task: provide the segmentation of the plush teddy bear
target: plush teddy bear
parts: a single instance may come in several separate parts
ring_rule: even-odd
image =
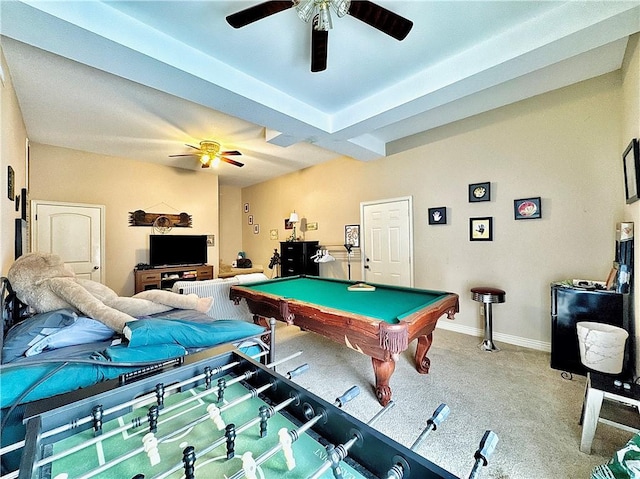
[[[167,311],[174,308],[195,310],[206,313],[213,304],[213,298],[200,298],[194,294],[184,295],[162,290],[150,290],[139,293],[131,297],[120,297],[112,290],[101,283],[76,277],[74,272],[55,254],[34,252],[21,256],[12,265],[7,274],[10,283],[18,298],[36,312],[41,313],[66,308],[73,308],[102,323],[118,332],[122,332],[127,322],[134,321],[136,316],[144,316]]]

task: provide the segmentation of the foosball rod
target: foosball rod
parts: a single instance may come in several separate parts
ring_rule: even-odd
[[[148,417],[144,417],[138,417],[129,424],[124,425],[111,431],[103,436],[98,436],[59,453],[42,459],[35,464],[37,468],[72,454],[134,427],[138,427],[148,422]],[[217,386],[201,392],[162,410],[160,414],[165,415],[175,409],[183,407],[191,402],[199,400],[204,397],[218,392],[219,387]],[[243,374],[226,382],[226,386],[248,379],[258,373],[254,370]],[[209,415],[205,415],[180,429],[179,431],[186,430],[186,428],[200,423],[209,418]],[[125,455],[110,462],[110,467],[119,463],[121,458],[128,459],[129,455]],[[266,390],[273,385],[270,383],[262,387]],[[246,395],[243,400],[247,400],[251,395]],[[292,355],[294,358],[298,355]],[[167,421],[171,420],[170,417]]]
[[[156,395],[154,391],[108,409],[103,412],[104,415],[112,414],[134,405],[141,406],[155,402]],[[92,421],[94,416],[88,414],[87,416],[75,419],[70,423],[43,432],[41,438],[44,439],[79,427]],[[168,392],[180,389],[187,385],[205,378],[208,373],[204,373],[192,377],[187,380],[167,386],[166,392]],[[26,440],[22,440],[6,446],[0,449],[0,456],[24,447]],[[213,369],[211,374],[219,374],[240,365],[241,361],[236,361]],[[17,471],[15,476],[3,476],[2,479],[14,479],[17,475]],[[264,356],[264,353],[259,353],[256,357]],[[297,357],[299,354],[291,356]]]
[[[347,456],[349,451],[361,436],[354,434],[350,440],[343,444],[336,446],[331,445],[326,446],[328,458],[325,462],[309,479],[318,479],[330,468],[334,467],[334,476],[338,477],[341,473],[340,472],[336,473],[336,469],[340,461],[344,460]],[[395,406],[394,400],[390,400],[389,403],[368,421],[367,425],[372,426],[388,411]]]
[[[437,430],[437,427],[445,420],[446,420],[450,413],[450,408],[442,402],[427,421],[427,425],[412,445],[410,449],[415,451],[420,444],[428,437],[431,432]],[[386,476],[387,479],[403,479],[405,472],[405,467],[403,463],[399,462],[391,467]]]
[[[488,458],[492,455],[499,440],[498,436],[493,431],[487,430],[484,434],[477,450],[474,455],[475,463],[469,476],[469,479],[475,479],[479,477],[481,467],[488,465]]]
[[[295,396],[284,401],[276,406],[269,407],[268,410],[269,417],[271,417],[281,410],[285,408],[292,403],[299,399]],[[196,459],[201,457],[207,454],[221,445],[225,442],[226,438],[223,436],[207,447],[196,454]],[[258,416],[250,420],[236,429],[236,434],[240,434],[250,428],[258,424],[263,419],[262,415],[258,415]],[[182,468],[184,464],[180,463],[168,470],[154,477],[153,479],[163,479]],[[290,379],[304,372],[308,369],[308,365],[306,363],[287,373],[286,376]],[[220,408],[220,412],[230,408],[233,403],[231,403]]]
[[[322,410],[299,428],[291,431],[288,431],[287,434],[290,439],[290,443],[296,442],[298,438],[316,424],[320,420],[326,417],[326,411]],[[268,460],[284,448],[282,439],[278,444],[262,454],[252,462],[257,467]],[[341,407],[354,398],[360,393],[358,386],[354,386],[334,401],[334,405],[337,407]],[[245,469],[241,469],[227,479],[240,479],[245,476]]]

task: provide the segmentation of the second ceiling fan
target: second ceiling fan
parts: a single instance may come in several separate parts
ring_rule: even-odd
[[[295,7],[298,15],[305,22],[312,22],[311,37],[311,72],[318,72],[326,70],[327,64],[328,40],[328,32],[332,27],[331,18],[329,8],[333,9],[339,18],[348,14],[390,36],[401,41],[407,36],[413,26],[413,22],[372,2],[365,0],[360,1],[340,0],[287,0],[285,1],[267,1],[235,13],[226,17],[227,22],[234,28],[240,28],[279,12]]]

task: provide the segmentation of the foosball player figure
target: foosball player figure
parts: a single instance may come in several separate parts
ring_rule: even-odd
[[[93,427],[94,431],[94,436],[100,436],[102,433],[102,429],[103,421],[102,423],[103,415],[103,409],[102,405],[97,405],[92,408]]]
[[[211,368],[210,366],[206,366],[204,370],[205,382],[205,389],[208,390],[211,388],[212,381],[212,377],[213,373]]]
[[[183,461],[185,472],[185,479],[195,479],[195,463],[196,459],[195,450],[193,446],[187,446],[183,451]]]
[[[224,378],[219,378],[218,381],[218,401],[219,403],[223,401],[224,399],[224,395],[226,387],[226,379]]]
[[[231,423],[231,424],[227,425],[225,429],[225,433],[227,449],[227,460],[232,459],[235,455],[235,443],[236,433],[235,424]]]
[[[164,407],[165,390],[163,382],[156,385],[155,393],[156,395],[156,401],[159,409],[163,409]]]
[[[149,431],[153,433],[157,433],[157,426],[158,422],[159,412],[158,406],[155,405],[150,407],[147,416],[148,416],[149,426]]]
[[[273,416],[273,409],[265,405],[264,405],[259,408],[260,424],[260,431],[259,435],[261,439],[267,436],[267,422],[269,418]]]

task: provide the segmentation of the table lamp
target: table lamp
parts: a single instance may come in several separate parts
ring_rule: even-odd
[[[290,215],[289,220],[289,224],[290,222],[293,226],[293,232],[291,237],[291,241],[296,241],[296,223],[300,221],[299,220],[298,214],[294,210]]]

